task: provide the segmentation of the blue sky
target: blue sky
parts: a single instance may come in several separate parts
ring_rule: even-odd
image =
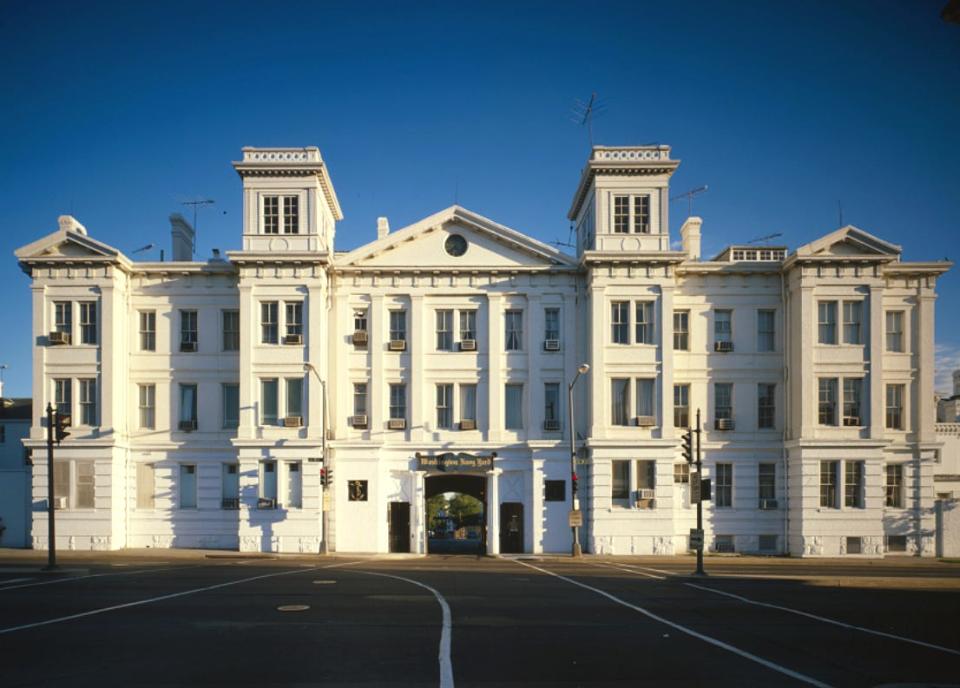
[[[667,143],[683,163],[673,179],[674,192],[709,184],[694,208],[704,219],[704,252],[778,231],[792,248],[837,228],[839,200],[844,220],[903,246],[906,260],[957,259],[960,183],[960,27],[939,20],[943,0],[900,2],[636,2],[392,3],[260,2],[66,3],[7,0],[0,7],[0,197],[3,220],[0,278],[7,300],[8,326],[0,330],[0,363],[7,363],[5,395],[30,394],[29,282],[11,256],[14,249],[56,229],[57,215],[73,213],[95,237],[127,252],[148,243],[169,244],[167,216],[193,197],[217,200],[199,219],[199,254],[240,247],[240,183],[230,165],[244,145],[318,145],[328,163],[346,216],[338,231],[338,248],[351,248],[375,238],[376,216],[387,215],[396,229],[455,202],[545,241],[568,238],[566,212],[588,149],[587,132],[570,121],[574,102],[596,92],[608,107],[594,124],[597,144]],[[960,362],[960,270],[953,270],[939,283],[937,338],[943,374]],[[674,232],[685,213],[682,202],[671,213]]]

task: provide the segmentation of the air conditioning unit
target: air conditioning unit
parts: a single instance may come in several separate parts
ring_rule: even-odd
[[[635,503],[635,507],[639,509],[655,509],[655,499],[637,499]]]
[[[859,417],[849,416],[845,416],[843,419],[843,426],[854,427],[861,425],[861,420]]]
[[[393,430],[402,430],[406,428],[406,420],[403,418],[392,418],[388,420],[387,425],[388,429]]]
[[[406,351],[406,340],[402,339],[398,339],[396,340],[390,340],[388,347],[390,351]]]
[[[476,351],[476,340],[472,339],[462,339],[459,345],[460,351]]]
[[[459,430],[476,430],[476,419],[467,419],[465,420],[461,420],[459,424]]]
[[[778,508],[778,503],[776,499],[761,499],[759,507],[762,510],[774,510]]]
[[[257,509],[277,509],[277,503],[275,499],[263,498],[259,498],[257,504]]]
[[[654,499],[655,495],[655,489],[649,488],[645,488],[637,490],[637,500],[650,500]]]
[[[197,342],[180,342],[180,352],[197,352]]]
[[[560,420],[544,420],[544,431],[560,431]]]
[[[54,508],[60,510],[68,508],[68,497],[64,496],[54,497]]]
[[[722,353],[732,352],[734,348],[733,342],[729,341],[716,341],[714,345],[714,350],[717,352],[724,352]]]
[[[239,509],[239,498],[235,497],[230,498],[223,498],[221,505],[222,509],[229,510],[235,510]]]
[[[303,338],[301,334],[289,334],[284,336],[283,340],[283,344],[288,345],[301,345],[303,342]]]
[[[637,426],[642,427],[652,427],[656,426],[656,420],[655,416],[638,416],[636,419]]]
[[[730,431],[734,430],[735,426],[734,420],[729,418],[723,418],[721,419],[715,419],[715,430],[722,431]]]
[[[299,427],[303,424],[301,416],[286,416],[283,420],[283,426],[289,428]]]
[[[350,425],[355,428],[366,428],[368,424],[368,419],[366,415],[355,415],[350,417],[349,422]]]
[[[560,341],[556,339],[548,339],[544,341],[544,351],[560,351]]]
[[[178,426],[179,430],[187,432],[193,431],[197,430],[197,420],[181,420]]]
[[[365,330],[358,330],[353,333],[351,339],[353,344],[359,346],[363,346],[367,345],[368,341],[368,332]]]
[[[70,340],[71,338],[69,333],[57,331],[51,331],[48,336],[48,343],[51,345],[66,345],[70,344]]]

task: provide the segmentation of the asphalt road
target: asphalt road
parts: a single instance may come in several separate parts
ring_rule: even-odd
[[[788,560],[707,560],[709,578],[689,578],[689,559],[606,559],[522,558],[517,560],[456,556],[404,559],[291,557],[274,559],[208,558],[202,554],[121,554],[64,558],[60,574],[43,573],[26,560],[0,561],[0,679],[2,687],[65,685],[289,685],[790,686],[960,685],[960,565],[918,561],[818,562]]]

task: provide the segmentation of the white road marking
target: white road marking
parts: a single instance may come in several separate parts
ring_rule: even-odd
[[[632,569],[625,566],[613,563],[599,563],[599,562],[593,565],[614,568],[635,574],[659,580],[666,580],[665,576],[658,575]]]
[[[627,564],[616,562],[611,562],[611,565],[615,565],[628,568],[630,570],[639,569],[665,575],[666,576],[672,576],[681,575],[676,572],[647,567],[643,567],[633,564]]]
[[[33,623],[0,629],[0,635],[82,618],[117,610],[139,606],[161,601],[185,596],[201,592],[223,588],[255,580],[307,572],[308,569],[298,568],[291,570],[261,575],[170,594],[93,610]],[[321,567],[315,567],[311,570],[331,568],[356,564],[361,562],[356,561],[340,563]]]
[[[15,583],[19,583],[34,580],[31,578],[16,578],[0,581],[0,585],[5,585]]]
[[[454,683],[451,656],[451,644],[452,618],[450,608],[446,600],[436,589],[418,581],[400,576],[369,571],[356,571],[359,573],[396,579],[410,583],[430,591],[436,598],[442,609],[442,629],[439,650],[440,688],[454,688]]]
[[[832,688],[827,684],[731,645],[712,637],[703,634],[657,615],[641,607],[630,603],[602,590],[548,570],[517,560],[516,563],[533,569],[596,593],[610,600],[640,613],[652,619],[693,637],[757,663],[768,668],[797,680],[819,688]]]
[[[75,576],[15,585],[7,585],[4,587],[0,587],[0,591],[7,590],[18,589],[28,587],[49,585],[62,583],[71,581],[102,577],[125,576],[135,575],[141,573],[163,572],[188,568],[196,568],[193,566],[178,567],[145,569],[129,571],[92,574],[80,576]],[[1,583],[9,583],[13,581],[4,581]],[[32,580],[27,578],[18,580]]]
[[[745,603],[769,608],[794,614],[833,625],[882,637],[909,643],[959,656],[960,651],[946,647],[906,637],[854,625],[795,609],[750,599],[742,596],[708,587],[686,582],[687,586],[735,599]]]

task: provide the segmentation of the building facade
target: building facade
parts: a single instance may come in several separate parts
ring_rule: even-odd
[[[3,385],[0,380],[0,547],[23,548],[31,543],[30,531],[31,457],[21,441],[28,436],[31,423],[32,400],[22,398],[10,399],[4,398],[2,392]]]
[[[192,260],[192,228],[173,216],[174,261],[138,263],[93,238],[73,217],[61,217],[60,230],[17,251],[18,260],[33,282],[34,420],[26,446],[41,446],[43,412],[49,402],[71,417],[72,433],[57,451],[58,548],[213,547],[257,551],[427,552],[426,498],[441,492],[467,492],[484,502],[485,544],[488,553],[570,551],[571,421],[574,425],[585,550],[600,554],[684,553],[694,521],[690,471],[680,452],[680,436],[701,414],[705,474],[713,483],[704,518],[709,549],[814,556],[934,553],[934,486],[941,446],[934,433],[933,354],[935,283],[949,263],[902,261],[900,248],[849,225],[802,247],[732,246],[710,261],[700,258],[701,219],[690,216],[680,229],[681,249],[673,250],[668,219],[670,177],[679,165],[666,146],[593,148],[568,213],[578,236],[573,257],[458,205],[394,232],[381,217],[376,240],[347,253],[334,251],[336,222],[343,218],[327,167],[316,149],[246,149],[234,166],[243,181],[242,249],[204,261]],[[33,546],[47,547],[45,513],[33,513]],[[47,470],[34,470],[33,503],[45,503]],[[574,388],[574,409],[568,408],[568,386],[584,363],[591,367]]]

